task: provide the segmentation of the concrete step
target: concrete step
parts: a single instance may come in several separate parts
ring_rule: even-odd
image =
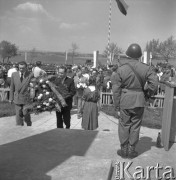
[[[56,167],[47,173],[47,175],[51,177],[51,180],[95,180],[107,180],[111,179],[110,175],[111,167],[111,160],[109,159],[99,159],[87,157],[72,156],[71,158],[70,158],[59,166]]]
[[[113,159],[113,150],[115,146],[112,135],[105,132],[92,131],[59,129],[54,129],[46,131],[46,129],[34,127],[18,127],[14,128],[9,128],[8,135],[7,139],[0,138],[0,179],[5,180],[51,180],[53,175],[54,180],[67,179],[70,175],[70,178],[77,180],[81,179],[85,174],[85,179],[92,179],[97,172],[98,179],[102,179],[102,177],[107,176],[110,166],[110,159]],[[7,134],[7,130],[5,133],[1,132],[1,137],[5,137]],[[81,158],[76,158],[74,163],[72,157],[77,156]],[[58,171],[61,167],[62,171]],[[86,171],[90,171],[87,175]],[[65,168],[68,166],[67,171]],[[62,173],[63,170],[66,173]],[[100,170],[103,169],[103,172]],[[74,172],[72,175],[72,171]]]

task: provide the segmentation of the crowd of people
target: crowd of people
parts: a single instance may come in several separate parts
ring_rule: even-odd
[[[55,80],[54,82],[56,86],[61,82],[67,88],[69,96],[65,100],[67,104],[67,107],[62,107],[60,112],[56,111],[57,128],[62,128],[65,126],[68,130],[70,127],[71,114],[70,112],[73,105],[77,106],[77,117],[78,119],[82,118],[82,128],[86,130],[94,130],[98,128],[98,118],[100,107],[99,103],[100,97],[100,91],[111,91],[113,94],[113,98],[115,110],[120,118],[119,119],[119,137],[121,145],[121,149],[117,153],[124,158],[132,158],[136,157],[138,153],[134,150],[139,139],[139,134],[144,108],[145,96],[144,89],[148,91],[152,96],[157,90],[164,92],[164,88],[159,83],[159,82],[170,80],[169,78],[174,76],[175,70],[172,66],[168,67],[156,66],[150,66],[140,62],[139,60],[142,55],[141,47],[137,44],[133,44],[127,49],[126,54],[129,58],[128,62],[126,63],[119,61],[122,64],[118,65],[92,67],[88,65],[59,65],[52,69]],[[10,93],[9,102],[15,104],[16,114],[16,124],[23,126],[25,121],[29,127],[32,125],[30,114],[23,114],[23,108],[26,103],[26,96],[27,90],[24,85],[29,78],[46,75],[47,71],[43,67],[40,61],[36,62],[35,66],[29,65],[24,61],[17,64],[14,64],[8,69],[6,78],[1,72],[0,75],[0,79],[1,87],[6,85],[10,87]],[[2,65],[0,68],[0,72],[6,71]],[[2,84],[2,78],[4,82]]]

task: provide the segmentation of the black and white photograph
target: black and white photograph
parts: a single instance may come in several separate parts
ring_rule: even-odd
[[[0,180],[132,180],[176,180],[176,0],[0,0]]]

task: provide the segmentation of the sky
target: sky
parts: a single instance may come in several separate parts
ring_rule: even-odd
[[[97,49],[101,54],[103,52],[108,43],[109,9],[109,4],[110,0],[0,0],[0,42],[6,40],[16,44],[20,50],[32,50],[34,47],[36,50],[47,51],[56,51],[60,52],[69,51],[72,43],[76,43],[79,47],[78,51],[82,53],[91,53]],[[137,43],[144,49],[147,42],[153,39],[158,39],[162,42],[172,35],[173,35],[176,40],[176,0],[125,0],[129,7],[126,16],[121,13],[118,8],[115,0],[112,0],[111,29],[110,42],[116,43],[118,47],[122,48],[124,52],[131,43]]]

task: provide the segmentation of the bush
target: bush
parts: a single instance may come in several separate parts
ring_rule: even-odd
[[[11,116],[15,115],[15,108],[14,104],[10,104],[9,102],[0,102],[0,117],[4,117]]]

